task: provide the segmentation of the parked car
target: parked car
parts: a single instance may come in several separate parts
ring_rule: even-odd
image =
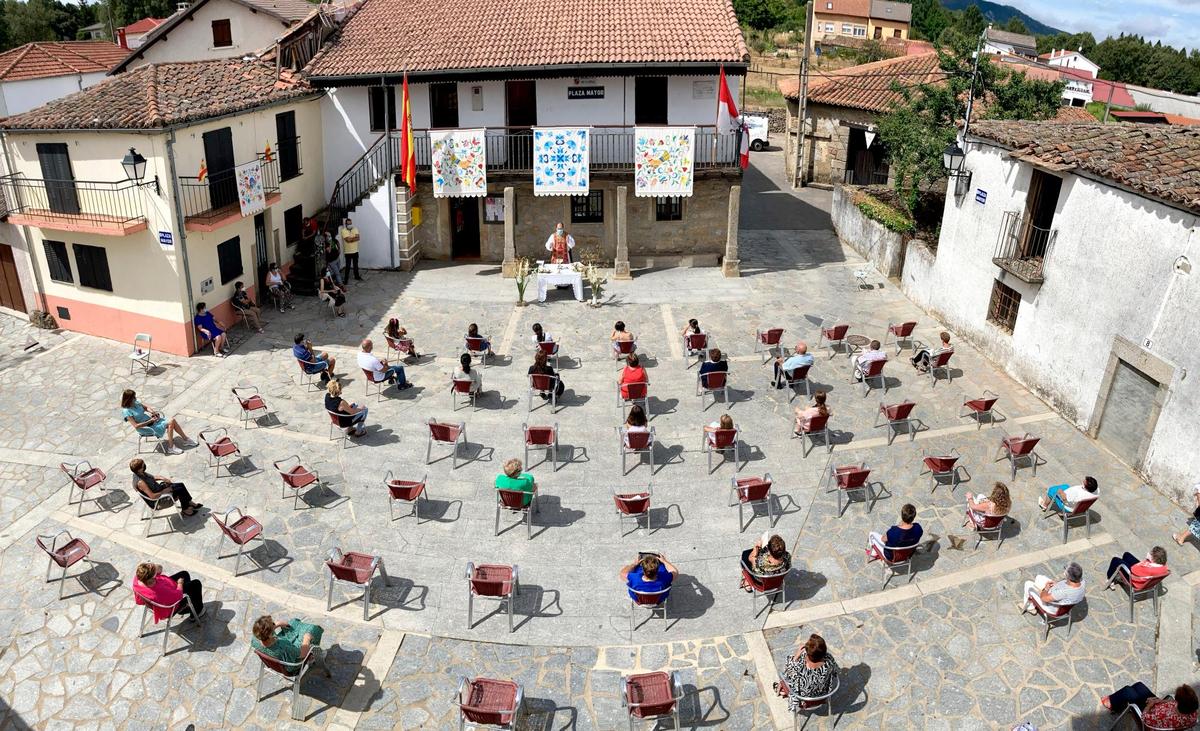
[[[765,149],[769,146],[769,118],[764,115],[752,115],[746,114],[745,119],[750,135],[750,149],[754,151],[761,151]]]

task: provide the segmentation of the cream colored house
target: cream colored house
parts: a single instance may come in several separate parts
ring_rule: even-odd
[[[9,211],[6,220],[22,230],[32,259],[38,306],[53,315],[63,328],[126,342],[139,332],[151,333],[156,349],[184,355],[197,350],[191,319],[200,300],[229,326],[235,322],[229,302],[236,281],[243,281],[256,297],[268,262],[291,263],[302,219],[323,207],[323,174],[320,154],[302,155],[302,141],[317,145],[322,133],[317,91],[272,63],[217,61],[140,67],[78,93],[0,122],[13,173],[0,180]],[[242,210],[234,169],[256,161],[260,167],[263,193],[262,210]],[[121,161],[144,157],[144,174],[130,177]],[[222,89],[223,93],[196,100],[192,89]]]
[[[888,0],[815,0],[813,33],[809,35],[812,43],[822,42],[832,45],[852,44],[870,39],[896,42],[908,39],[911,19],[911,4]]]

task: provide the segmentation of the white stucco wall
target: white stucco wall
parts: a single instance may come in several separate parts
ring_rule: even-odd
[[[384,184],[367,197],[350,215],[360,234],[360,266],[366,268],[390,268],[398,263],[393,259],[392,248],[390,207],[395,205],[395,188],[389,184]]]
[[[97,83],[105,78],[103,71],[98,73],[76,74],[0,83],[0,116],[19,114]]]
[[[1137,104],[1148,104],[1154,111],[1164,113],[1173,114],[1195,118],[1200,118],[1200,96],[1191,97],[1161,90],[1156,90],[1130,85],[1126,85],[1127,90]]]
[[[1200,469],[1199,431],[1193,415],[1200,406],[1200,379],[1185,376],[1200,368],[1200,357],[1192,344],[1196,335],[1193,315],[1200,303],[1200,241],[1195,216],[1094,180],[1065,174],[1053,225],[1058,237],[1047,259],[1044,284],[1030,285],[1002,272],[991,261],[1005,211],[1023,211],[1032,168],[1008,159],[1005,150],[976,143],[969,146],[966,165],[973,173],[972,190],[962,198],[948,197],[935,258],[919,247],[909,247],[901,286],[910,297],[935,314],[960,335],[977,344],[1016,378],[1034,389],[1082,429],[1091,423],[1115,336],[1137,343],[1151,342],[1145,350],[1176,368],[1143,468],[1159,484],[1189,479]],[[1023,295],[1014,332],[1010,335],[985,320],[993,283],[999,277]],[[1196,270],[1188,277],[1173,273],[1176,258],[1186,253]],[[985,205],[975,202],[976,189],[988,191]]]
[[[278,19],[261,12],[256,13],[244,6],[225,0],[210,0],[193,15],[179,24],[157,42],[142,48],[143,54],[132,61],[127,68],[131,69],[151,63],[200,60],[218,58],[239,57],[266,47],[285,31],[287,26]],[[213,48],[212,20],[229,19],[233,44],[229,47]]]

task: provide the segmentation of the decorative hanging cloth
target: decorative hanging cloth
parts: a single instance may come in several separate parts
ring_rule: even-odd
[[[635,131],[635,196],[643,197],[691,196],[693,191],[695,127],[637,127]]]
[[[586,195],[589,191],[590,133],[589,128],[534,128],[533,133],[533,154],[534,196],[573,195]]]
[[[464,129],[445,131],[430,131],[433,185],[435,197],[481,197],[487,194],[485,135],[485,129]]]

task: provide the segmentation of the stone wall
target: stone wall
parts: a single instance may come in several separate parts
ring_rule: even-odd
[[[869,261],[886,277],[897,278],[901,276],[905,262],[905,246],[902,235],[892,231],[863,214],[855,204],[854,198],[860,189],[854,186],[836,185],[833,192],[831,215],[834,228],[840,239]]]

